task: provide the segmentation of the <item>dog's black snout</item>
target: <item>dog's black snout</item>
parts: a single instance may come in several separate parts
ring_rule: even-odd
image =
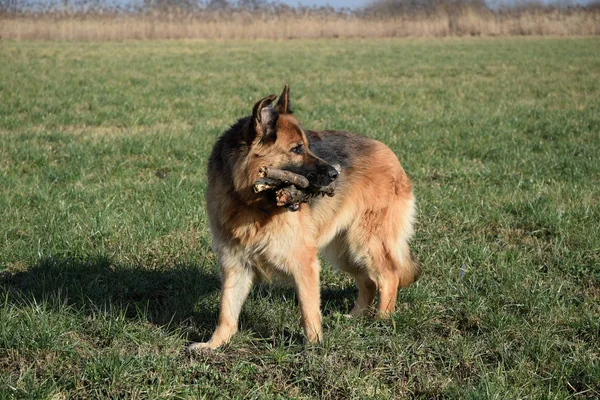
[[[333,181],[339,176],[339,175],[338,171],[334,168],[333,167],[329,167],[328,176],[332,182]]]

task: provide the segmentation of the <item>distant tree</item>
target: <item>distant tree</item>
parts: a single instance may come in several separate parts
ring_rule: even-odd
[[[193,0],[144,0],[144,8],[147,10],[156,9],[161,10],[174,9],[176,8],[184,10],[192,10],[197,9],[200,5],[199,1]]]
[[[206,8],[210,10],[222,10],[226,9],[231,8],[231,4],[226,0],[209,0],[207,4],[206,3]]]
[[[370,4],[365,7],[365,12],[369,14],[384,15],[410,14],[417,12],[433,12],[441,8],[454,9],[466,6],[477,9],[486,9],[488,8],[484,0],[373,0]]]
[[[241,9],[254,11],[261,10],[268,8],[270,4],[267,0],[239,0],[237,3],[237,7]]]
[[[17,11],[18,9],[18,1],[16,0],[0,0],[0,15],[3,14],[11,14]]]
[[[586,7],[587,8],[591,10],[600,11],[600,0],[595,0],[590,2],[589,2]]]

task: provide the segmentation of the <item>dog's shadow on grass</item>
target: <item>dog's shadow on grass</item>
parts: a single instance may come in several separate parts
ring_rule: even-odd
[[[81,259],[48,257],[24,271],[15,273],[7,272],[0,274],[0,293],[9,302],[20,304],[34,301],[58,309],[67,306],[84,313],[115,312],[133,320],[142,318],[154,324],[178,329],[182,326],[192,325],[192,340],[204,340],[208,338],[216,323],[218,315],[218,293],[220,282],[217,274],[204,271],[201,266],[192,264],[182,264],[153,268],[130,265],[119,265],[104,257]]]
[[[34,301],[56,309],[62,309],[67,306],[78,312],[89,314],[104,312],[115,312],[132,320],[144,320],[156,325],[168,327],[175,330],[188,327],[186,335],[191,341],[206,341],[216,326],[218,315],[220,280],[217,273],[206,272],[201,265],[181,264],[151,268],[141,265],[121,265],[105,257],[99,256],[86,259],[47,257],[22,272],[0,272],[0,295],[10,303],[20,305]],[[355,296],[355,289],[329,289],[325,286],[322,290],[323,315],[336,311],[346,311]],[[252,296],[262,296],[267,291],[272,301],[289,301],[289,307],[298,307],[293,288],[286,286],[261,285],[262,289],[254,288]],[[272,327],[259,320],[251,318],[253,322],[243,323],[248,317],[243,310],[241,317],[242,323],[264,337],[272,335]]]

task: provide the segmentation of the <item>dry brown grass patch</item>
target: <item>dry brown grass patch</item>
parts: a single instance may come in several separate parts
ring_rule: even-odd
[[[42,16],[0,17],[0,37],[6,39],[81,40],[222,39],[279,39],[357,37],[369,38],[398,37],[492,36],[529,35],[574,36],[600,35],[600,11],[584,9],[560,10],[533,10],[502,14],[489,11],[466,8],[450,12],[442,10],[428,14],[403,15],[391,17],[360,17],[356,15],[327,14],[321,15],[252,15],[239,13],[224,17],[210,17],[205,16],[187,17],[160,16],[156,17],[130,15],[126,16]]]

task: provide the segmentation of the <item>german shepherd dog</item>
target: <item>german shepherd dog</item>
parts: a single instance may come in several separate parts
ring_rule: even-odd
[[[275,94],[264,98],[254,105],[251,117],[242,118],[217,140],[209,160],[206,199],[214,252],[218,257],[222,281],[219,318],[217,328],[208,342],[190,344],[189,349],[216,348],[229,341],[237,330],[240,311],[255,281],[266,273],[290,277],[294,284],[301,309],[303,330],[309,342],[318,342],[322,337],[319,276],[320,264],[317,254],[320,248],[326,260],[354,277],[358,286],[358,298],[350,314],[354,316],[362,315],[373,308],[375,297],[379,293],[378,314],[387,318],[394,310],[398,287],[406,287],[418,278],[420,270],[411,257],[408,241],[413,232],[414,200],[410,181],[394,153],[381,142],[346,132],[304,130],[290,110],[289,88],[287,84],[274,106]],[[323,187],[335,181],[335,196],[319,197],[301,205],[298,211],[276,206],[272,192],[254,193],[252,184],[259,179],[258,170],[264,166],[286,169],[305,176],[313,188]]]

